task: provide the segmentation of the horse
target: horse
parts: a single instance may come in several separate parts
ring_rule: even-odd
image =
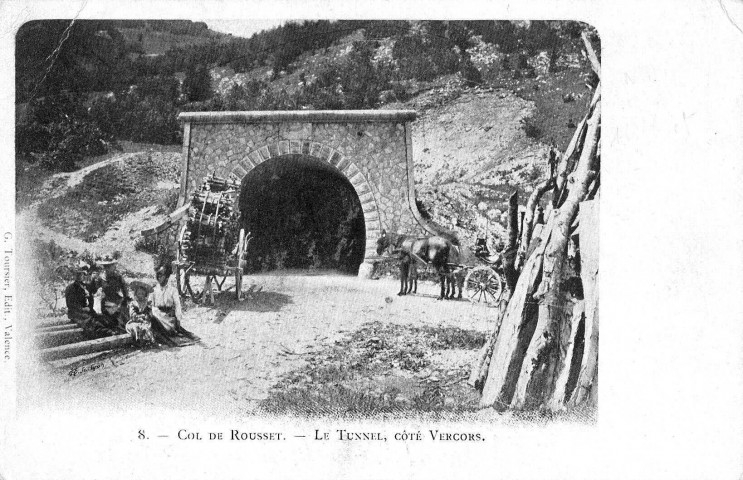
[[[401,251],[411,255],[414,260],[420,259],[422,261],[433,266],[440,280],[441,288],[439,300],[449,297],[445,296],[446,282],[446,277],[449,273],[448,263],[451,250],[454,245],[451,241],[441,236],[417,237],[392,233],[388,233],[383,229],[381,235],[377,242],[377,246],[376,251],[379,256],[386,251],[390,254]]]
[[[399,296],[417,293],[417,281],[418,277],[417,270],[417,261],[407,252],[400,250],[395,253],[399,253],[399,266],[400,290],[397,295]]]
[[[449,265],[448,273],[446,276],[445,298],[450,299],[462,299],[463,288],[467,270],[465,266],[460,264],[460,258],[461,254],[459,246],[454,245],[450,248]],[[459,290],[457,295],[457,289]]]

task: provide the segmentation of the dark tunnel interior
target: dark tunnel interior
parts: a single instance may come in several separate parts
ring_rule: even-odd
[[[239,203],[242,226],[253,235],[247,250],[247,270],[253,272],[283,269],[330,269],[349,274],[356,274],[362,261],[365,248],[365,227],[362,208],[354,188],[346,178],[333,167],[317,159],[303,155],[286,155],[261,164],[248,173],[243,180]]]

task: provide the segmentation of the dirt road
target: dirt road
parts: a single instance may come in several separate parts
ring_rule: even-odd
[[[232,415],[252,412],[282,375],[305,365],[307,357],[342,339],[369,322],[417,326],[446,326],[485,332],[492,328],[493,309],[463,301],[436,301],[437,285],[422,283],[418,296],[396,297],[398,283],[392,279],[366,280],[327,273],[288,272],[280,274],[253,276],[247,281],[263,287],[262,291],[238,304],[231,295],[218,296],[216,306],[190,306],[184,316],[184,326],[202,339],[199,344],[167,349],[131,350],[111,356],[91,359],[79,365],[53,368],[47,365],[30,364],[22,368],[18,404],[30,408],[54,405],[58,408],[94,407],[124,409],[134,406],[155,406],[186,411],[193,410],[208,415]],[[438,359],[441,368],[467,368],[476,351],[465,351],[463,355],[450,355]]]

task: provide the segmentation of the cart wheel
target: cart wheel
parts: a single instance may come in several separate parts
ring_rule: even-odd
[[[187,292],[185,286],[185,280],[186,272],[187,268],[183,268],[180,264],[176,264],[175,267],[176,279],[176,283],[177,289],[179,296],[184,297]]]
[[[237,268],[235,271],[235,283],[237,300],[238,302],[242,300],[242,274],[243,276],[242,268]]]
[[[470,270],[465,279],[465,287],[467,290],[467,294],[471,302],[493,304],[497,303],[502,293],[502,280],[499,274],[491,268],[487,266],[479,266]]]
[[[176,261],[181,262],[186,259],[185,252],[185,247],[186,243],[190,242],[190,235],[187,231],[187,226],[185,223],[182,227],[178,236],[176,256]]]
[[[245,230],[241,228],[239,234],[239,238],[237,247],[235,277],[236,296],[238,302],[242,300],[242,289],[243,271],[246,265],[245,254],[251,237],[249,232],[246,236]]]

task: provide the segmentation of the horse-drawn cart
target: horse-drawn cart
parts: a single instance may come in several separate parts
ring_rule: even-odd
[[[238,215],[234,206],[239,190],[237,183],[211,176],[206,178],[200,189],[193,194],[187,213],[187,217],[178,235],[176,260],[173,264],[176,275],[178,292],[182,296],[190,296],[194,301],[198,301],[207,294],[213,302],[213,284],[221,291],[227,278],[234,276],[235,280],[234,286],[238,300],[242,297],[242,278],[246,252],[250,239],[250,234],[239,228]],[[196,275],[206,277],[203,289],[195,289],[190,278]]]
[[[448,280],[451,286],[447,289],[453,296],[458,286],[460,299],[466,291],[467,298],[474,303],[497,304],[503,292],[505,284],[502,269],[502,264],[499,255],[491,256],[485,245],[483,239],[478,239],[474,249],[465,249],[461,247],[453,247],[447,266],[449,271]]]
[[[417,237],[387,232],[383,230],[382,235],[377,241],[377,255],[381,255],[385,250],[389,256],[400,255],[400,262],[409,257],[416,264],[426,268],[433,267],[438,275],[441,285],[440,299],[447,298],[462,298],[465,287],[469,300],[473,302],[493,304],[498,303],[502,294],[504,283],[500,255],[491,257],[483,239],[478,239],[474,249],[465,249],[453,244],[449,239],[440,236],[426,237]],[[402,278],[403,264],[401,263],[401,296],[417,289],[417,275],[418,269],[406,268],[407,274]],[[455,294],[459,287],[459,295]]]

